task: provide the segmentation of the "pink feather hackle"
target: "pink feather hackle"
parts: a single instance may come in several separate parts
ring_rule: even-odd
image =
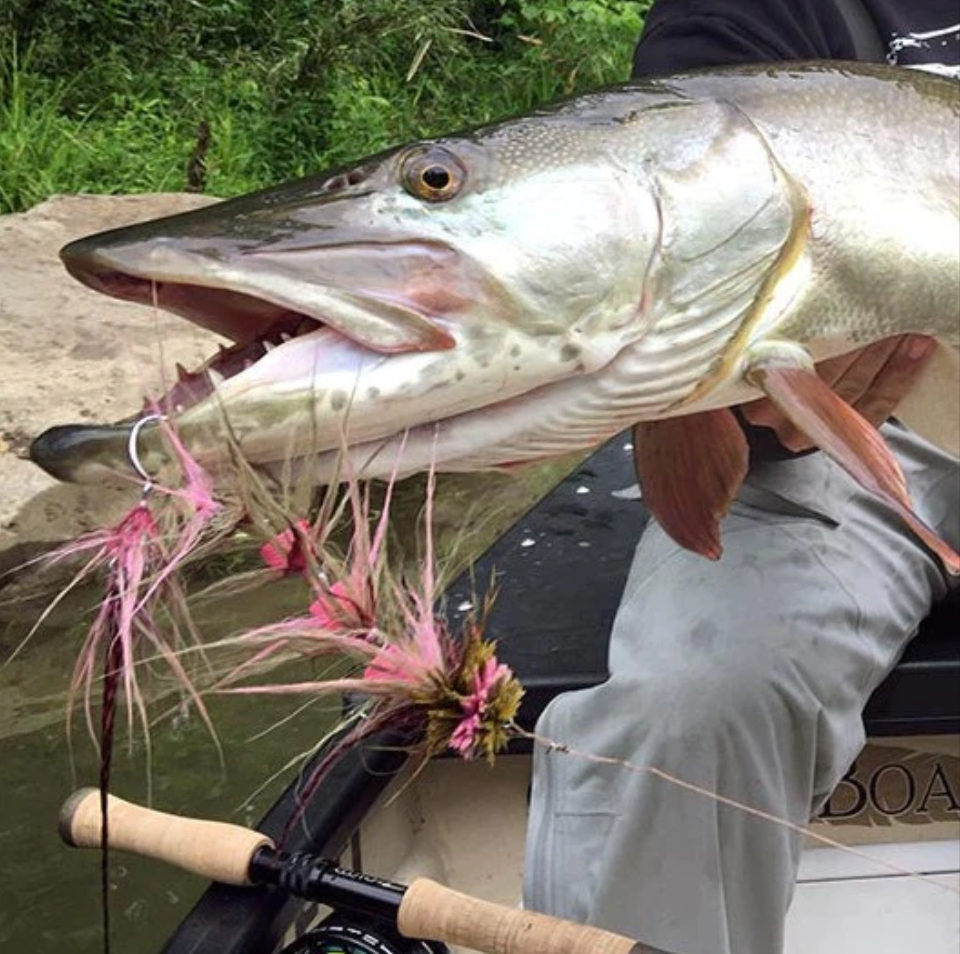
[[[102,673],[117,681],[126,707],[128,728],[132,728],[136,710],[145,735],[148,729],[145,700],[137,678],[138,667],[144,659],[161,658],[212,731],[206,709],[180,656],[183,633],[194,634],[179,580],[179,571],[212,537],[218,538],[233,529],[237,519],[214,495],[212,479],[189,454],[173,428],[164,420],[160,424],[180,473],[181,486],[173,487],[151,482],[144,489],[143,497],[114,527],[84,534],[45,557],[47,567],[84,556],[85,561],[66,588],[66,593],[101,573],[105,573],[105,589],[79,653],[69,687],[68,728],[75,700],[81,699],[91,737],[98,738],[93,717],[94,687]],[[164,609],[168,625],[158,625],[157,613]],[[219,520],[220,525],[212,535],[210,527]]]
[[[369,487],[362,490],[355,480],[346,488],[354,527],[346,559],[333,558],[323,547],[327,534],[309,534],[305,521],[296,521],[261,548],[261,555],[272,568],[285,574],[300,568],[291,558],[295,538],[313,547],[302,571],[316,594],[308,614],[256,629],[229,642],[252,653],[219,684],[218,691],[235,694],[322,695],[351,693],[364,698],[365,724],[349,731],[342,743],[347,747],[358,742],[372,720],[383,727],[422,724],[428,755],[448,747],[463,757],[491,756],[506,736],[505,726],[516,710],[521,691],[510,669],[495,659],[492,645],[482,642],[480,624],[470,623],[464,640],[455,640],[437,609],[438,592],[433,535],[435,476],[429,473],[423,515],[423,552],[414,581],[394,574],[388,568],[384,554],[393,483],[388,486],[381,512],[371,532]],[[333,655],[354,661],[355,673],[341,678],[237,685],[265,667],[294,658],[313,658]]]

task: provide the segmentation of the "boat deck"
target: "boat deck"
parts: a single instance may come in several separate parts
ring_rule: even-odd
[[[789,913],[785,954],[956,954],[960,947],[960,822],[918,827],[918,818],[904,815],[880,831],[863,825],[819,827],[832,837],[855,846],[856,854],[836,848],[809,847],[803,854],[796,897]],[[397,798],[369,817],[356,844],[366,870],[403,881],[424,874],[459,890],[512,906],[520,900],[530,759],[522,755],[503,757],[495,768],[449,760],[434,763]],[[957,748],[953,740],[943,743],[948,753]],[[914,874],[893,874],[888,865]],[[346,865],[356,860],[348,851]],[[882,842],[862,844],[871,837]]]
[[[960,840],[873,845],[862,849],[880,859],[927,876],[954,891],[940,890],[915,878],[891,874],[888,869],[830,848],[809,850],[802,859],[797,892],[789,914],[785,954],[829,954],[842,946],[844,954],[891,954],[913,951],[929,954],[955,954],[960,948],[960,906],[956,892],[960,892]]]

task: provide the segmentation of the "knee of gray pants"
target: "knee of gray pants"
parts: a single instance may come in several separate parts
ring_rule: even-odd
[[[538,770],[549,757],[553,808],[560,812],[620,812],[631,769],[597,762],[592,755],[656,768],[729,797],[746,800],[760,809],[787,812],[793,822],[805,822],[822,789],[829,790],[863,745],[860,693],[836,686],[832,703],[823,699],[823,688],[805,668],[801,653],[791,660],[731,638],[728,651],[690,653],[681,643],[670,665],[652,665],[645,671],[620,671],[598,688],[559,696],[546,708],[537,726],[538,735],[577,750],[573,755],[557,754],[538,759]],[[804,765],[802,784],[792,790],[787,783],[801,782],[791,760]],[[726,780],[727,790],[715,788]]]

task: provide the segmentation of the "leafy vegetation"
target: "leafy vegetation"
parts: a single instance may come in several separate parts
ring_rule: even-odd
[[[0,0],[0,212],[23,209],[58,191],[125,192],[192,188],[226,196],[323,169],[403,141],[494,120],[577,90],[625,79],[648,0],[450,0],[442,4],[393,0],[103,0]]]

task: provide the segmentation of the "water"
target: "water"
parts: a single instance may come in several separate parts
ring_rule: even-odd
[[[61,804],[76,787],[97,784],[98,756],[82,725],[75,731],[72,758],[64,723],[66,678],[82,634],[81,627],[61,621],[43,631],[39,640],[0,674],[0,783],[2,790],[0,829],[0,951],[19,952],[101,952],[99,852],[70,849],[58,839],[57,820]],[[249,795],[293,756],[310,749],[329,725],[337,702],[319,704],[266,737],[251,739],[291,711],[293,702],[236,698],[216,700],[210,708],[226,755],[222,766],[212,739],[197,715],[175,710],[152,730],[152,803],[164,810],[253,824],[266,810],[290,776],[290,771],[251,800]],[[135,954],[155,952],[205,887],[201,880],[151,862],[115,853],[110,888],[115,950]],[[148,798],[148,773],[142,740],[130,746],[124,741],[117,745],[111,788],[122,797],[141,802]],[[218,609],[217,631],[226,632],[293,608],[292,588],[273,594],[269,609],[253,593]],[[0,644],[8,648],[24,621],[7,619]]]
[[[82,727],[74,732],[73,765],[64,730],[66,685],[84,631],[81,614],[98,596],[90,589],[65,603],[18,657],[0,670],[0,950],[4,954],[93,954],[102,950],[99,852],[67,848],[57,836],[57,820],[62,803],[77,787],[97,784],[97,756]],[[159,809],[251,825],[264,813],[294,773],[291,768],[251,800],[250,795],[293,757],[308,750],[321,738],[337,710],[336,702],[318,704],[265,737],[254,738],[303,702],[225,696],[213,703],[211,710],[224,748],[224,768],[209,735],[197,716],[171,712],[153,729],[152,804]],[[435,520],[441,562],[461,564],[485,548],[571,466],[570,461],[524,472],[519,478],[461,477],[441,482]],[[115,854],[111,870],[110,898],[115,951],[124,954],[154,954],[203,891],[205,882],[157,863]],[[304,610],[304,587],[296,580],[211,603],[198,614],[207,640]],[[147,771],[141,742],[129,747],[121,741],[117,744],[111,790],[122,797],[141,802],[147,798]],[[8,602],[0,604],[0,660],[6,659],[45,605]],[[415,480],[400,497],[393,515],[402,535],[411,536],[423,488]]]

